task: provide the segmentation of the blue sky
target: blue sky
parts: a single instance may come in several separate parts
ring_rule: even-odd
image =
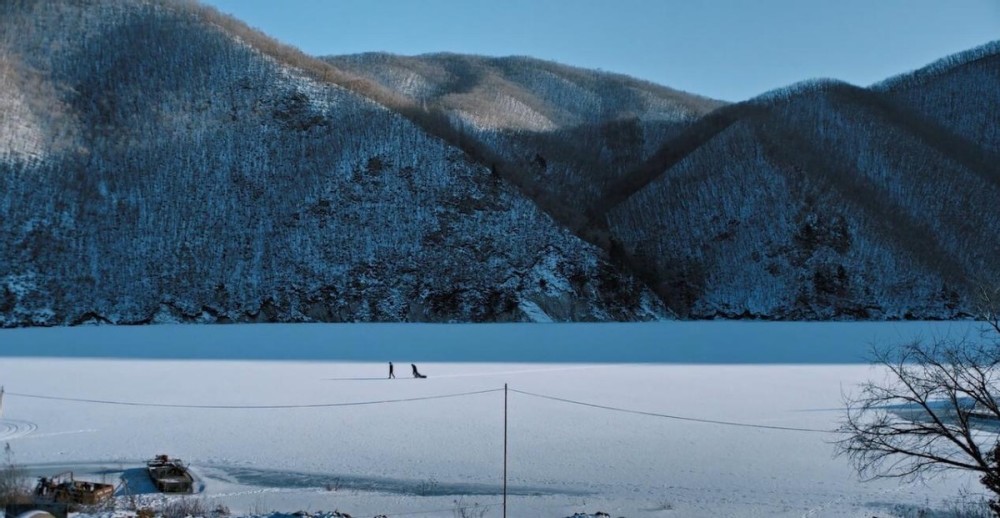
[[[1000,38],[1000,0],[448,0],[212,0],[205,2],[313,55],[384,51],[408,55],[442,51],[500,56],[527,55],[577,66],[623,73],[675,88],[735,102],[801,80],[826,76],[864,85],[920,67],[947,55]]]

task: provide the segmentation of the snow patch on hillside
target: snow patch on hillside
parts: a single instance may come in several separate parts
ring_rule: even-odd
[[[5,157],[24,160],[34,158],[41,158],[44,153],[43,138],[43,132],[40,127],[41,123],[28,106],[28,100],[15,80],[13,71],[8,63],[0,62],[0,126],[3,130],[0,134],[0,159]]]
[[[510,95],[497,93],[490,102],[484,103],[472,97],[468,97],[468,103],[463,99],[458,101],[458,105],[475,104],[468,109],[455,110],[457,117],[465,123],[481,131],[498,130],[505,130],[543,132],[552,131],[559,128],[554,122],[522,101]]]
[[[675,99],[665,98],[650,91],[638,89],[632,89],[635,95],[642,100],[646,107],[646,111],[640,113],[640,118],[645,121],[658,121],[671,122],[691,120],[697,119],[700,115],[687,106]]]
[[[551,323],[555,321],[547,314],[541,308],[537,303],[529,300],[521,300],[519,303],[519,308],[531,322],[540,323]]]
[[[430,96],[434,94],[436,89],[434,85],[421,75],[413,71],[401,68],[386,68],[383,72],[383,80],[388,84],[392,85],[393,89],[409,97],[416,99],[422,99]]]

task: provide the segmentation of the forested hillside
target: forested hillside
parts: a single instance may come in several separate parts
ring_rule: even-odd
[[[462,138],[479,145],[474,153],[528,193],[540,205],[576,231],[582,229],[593,206],[620,175],[644,161],[666,141],[674,137],[695,120],[725,103],[616,74],[586,70],[526,57],[495,58],[453,54],[436,54],[410,57],[379,53],[325,57],[325,61],[351,74],[365,78],[393,91],[425,114],[439,113]]]
[[[652,160],[631,173],[602,207],[614,244],[633,268],[655,288],[674,311],[694,317],[881,318],[949,318],[974,312],[976,286],[993,284],[1000,274],[1000,213],[992,208],[1000,197],[1000,162],[991,158],[987,133],[972,141],[878,88],[868,90],[841,83],[821,82],[806,83],[719,110],[698,122],[684,135],[668,143]],[[941,103],[936,109],[953,112],[981,110],[983,100],[952,97],[951,103]],[[973,62],[968,84],[978,84],[978,62]],[[951,80],[958,82],[965,65],[956,63]]]
[[[410,57],[376,53],[315,59],[200,4],[181,0],[86,0],[75,2],[8,0],[0,7],[0,326],[59,325],[95,322],[643,320],[668,317],[798,319],[960,318],[974,314],[976,286],[1000,280],[1000,121],[1000,46],[992,43],[867,88],[831,81],[810,81],[731,105],[630,78],[521,57],[499,58],[445,54]]]
[[[454,147],[425,132],[400,115],[350,91],[314,80],[208,21],[197,6],[173,2],[127,2],[92,0],[84,2],[17,1],[0,4],[0,47],[3,56],[0,185],[0,325],[45,325],[90,322],[137,323],[167,321],[468,321],[549,318],[564,320],[630,320],[663,317],[662,305],[641,284],[615,270],[597,249],[555,224],[530,201]]]
[[[874,90],[881,92],[898,104],[928,119],[945,128],[956,136],[965,139],[991,153],[1000,153],[1000,126],[997,122],[996,111],[1000,103],[1000,41],[989,44],[955,55],[944,58],[914,73],[892,78],[874,86]]]

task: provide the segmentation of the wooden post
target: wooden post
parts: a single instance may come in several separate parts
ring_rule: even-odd
[[[508,390],[507,385],[505,382],[504,392],[505,390],[504,405],[504,455],[503,486],[503,517],[506,518],[507,514],[507,461],[508,427]]]

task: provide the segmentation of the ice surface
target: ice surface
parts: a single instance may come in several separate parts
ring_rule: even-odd
[[[510,388],[596,404],[680,416],[762,425],[831,430],[839,423],[842,392],[878,373],[861,361],[867,342],[976,331],[976,324],[809,324],[668,323],[645,325],[530,325],[462,326],[308,325],[99,327],[0,331],[0,382],[7,390],[0,436],[36,475],[68,469],[93,480],[138,477],[143,461],[161,452],[181,458],[194,468],[209,506],[221,502],[240,514],[256,510],[344,510],[355,516],[422,512],[427,516],[452,516],[455,499],[491,505],[488,516],[497,516],[502,484],[504,397],[502,390],[452,398],[346,406],[312,406],[389,401]],[[896,505],[942,506],[964,488],[975,489],[975,480],[961,476],[942,477],[927,485],[894,481],[860,483],[844,458],[833,458],[835,434],[724,426],[615,412],[509,393],[509,479],[511,516],[568,516],[578,511],[606,511],[615,516],[883,516]],[[37,399],[27,394],[126,403],[277,408],[185,408]],[[407,377],[411,361],[429,378],[418,380]],[[134,484],[145,503],[163,500]],[[386,380],[388,360],[396,362],[398,379]]]
[[[872,345],[942,337],[977,339],[981,336],[982,324],[970,321],[932,322],[752,322],[748,321],[645,323],[549,324],[312,324],[97,326],[12,329],[0,330],[0,357],[49,357],[167,359],[315,360],[378,361],[404,357],[421,361],[454,362],[666,363],[817,364],[865,363]]]

